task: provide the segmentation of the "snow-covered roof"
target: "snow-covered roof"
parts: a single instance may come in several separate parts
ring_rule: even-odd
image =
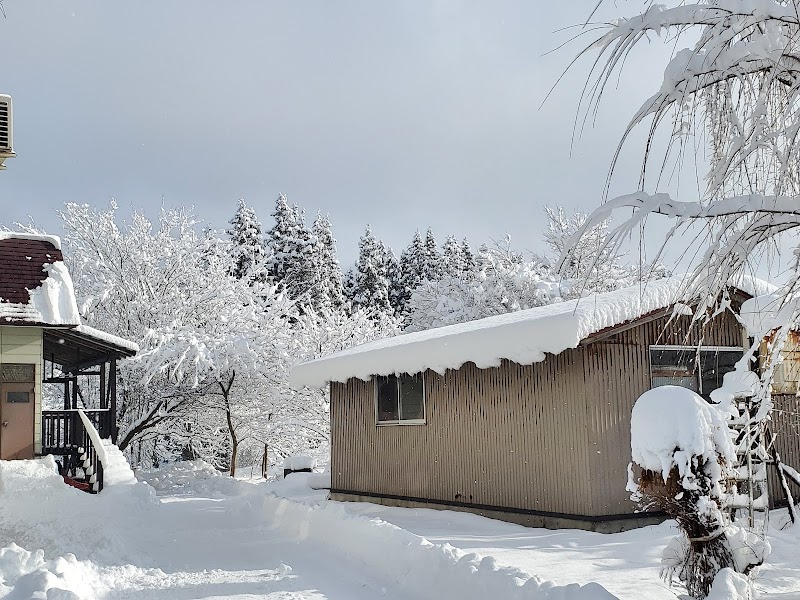
[[[110,334],[106,332],[96,329],[84,324],[81,324],[72,330],[91,338],[111,344],[135,353],[139,353],[139,348],[138,344],[124,338]]]
[[[60,240],[54,236],[42,236],[0,231],[0,318],[0,322],[11,324],[68,326],[81,324],[71,277],[64,263],[60,249]]]
[[[81,323],[73,283],[60,249],[60,240],[57,236],[39,235],[2,231],[0,235],[0,309],[0,324],[67,327],[86,338],[91,338],[133,353],[139,352],[137,344],[125,339],[97,330]]]
[[[473,362],[480,368],[497,367],[504,358],[522,364],[530,364],[544,360],[546,354],[558,354],[567,349],[577,347],[582,340],[595,333],[631,321],[658,310],[668,308],[686,295],[687,280],[686,276],[674,276],[633,287],[602,293],[592,294],[583,298],[490,317],[474,321],[387,338],[367,343],[298,365],[291,371],[289,383],[294,387],[321,387],[332,381],[344,382],[353,377],[368,380],[374,375],[386,375],[396,373],[415,373],[430,369],[442,374],[448,369],[457,369],[467,362]],[[741,276],[733,286],[752,296],[760,296],[776,289],[771,284],[749,276]]]
[[[0,241],[8,239],[38,241],[42,241],[50,244],[57,250],[61,250],[61,242],[60,237],[54,235],[36,234],[8,231],[0,231]]]

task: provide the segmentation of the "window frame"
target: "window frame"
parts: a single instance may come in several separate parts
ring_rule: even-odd
[[[650,389],[655,389],[653,386],[653,370],[652,351],[689,351],[694,353],[701,352],[740,352],[743,356],[748,348],[736,346],[700,345],[672,345],[654,344],[648,346],[648,360]],[[702,372],[698,369],[694,374],[698,389],[697,394],[704,397],[709,394],[702,392]]]
[[[372,377],[373,387],[374,420],[377,427],[392,426],[402,426],[427,425],[427,393],[425,383],[425,371],[420,373],[410,374],[405,373],[401,374],[394,374]],[[397,388],[398,414],[398,418],[400,415],[400,405],[402,401],[401,394],[401,387],[400,382],[403,375],[408,376],[419,376],[422,381],[422,405],[423,419],[413,419],[379,420],[378,411],[378,385],[379,377],[395,377]]]

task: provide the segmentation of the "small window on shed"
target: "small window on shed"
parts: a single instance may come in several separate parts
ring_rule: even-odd
[[[425,416],[424,378],[422,373],[409,376],[405,374],[398,376],[393,375],[376,377],[375,385],[376,403],[376,420],[378,424],[424,424]]]
[[[700,347],[650,346],[651,374],[651,388],[666,385],[675,385],[688,388],[696,392],[709,401],[711,391],[721,387],[724,374],[734,370],[735,363],[743,357],[743,349],[730,347]]]

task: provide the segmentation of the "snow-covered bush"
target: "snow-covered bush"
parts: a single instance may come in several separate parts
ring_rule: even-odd
[[[636,402],[631,416],[631,438],[632,460],[641,470],[638,483],[633,482],[633,468],[628,488],[633,494],[632,498],[646,506],[655,505],[677,521],[682,534],[666,548],[663,556],[664,576],[671,581],[675,577],[684,583],[691,597],[704,598],[710,593],[716,574],[726,568],[746,574],[759,559],[758,552],[750,553],[742,551],[758,540],[742,538],[748,534],[731,523],[726,508],[732,491],[728,485],[736,464],[736,451],[725,415],[690,389],[676,386],[661,386],[645,392]]]

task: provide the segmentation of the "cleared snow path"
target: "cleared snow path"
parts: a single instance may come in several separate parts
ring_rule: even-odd
[[[270,492],[277,487],[267,484],[254,485],[225,477],[199,463],[144,474],[151,485],[131,482],[108,488],[95,497],[65,486],[53,471],[52,459],[37,461],[0,462],[0,599],[94,600],[309,599],[434,599],[483,600],[487,598],[551,600],[613,600],[613,596],[597,584],[560,586],[444,544],[436,544],[385,522],[349,513],[342,505],[283,498]]]

